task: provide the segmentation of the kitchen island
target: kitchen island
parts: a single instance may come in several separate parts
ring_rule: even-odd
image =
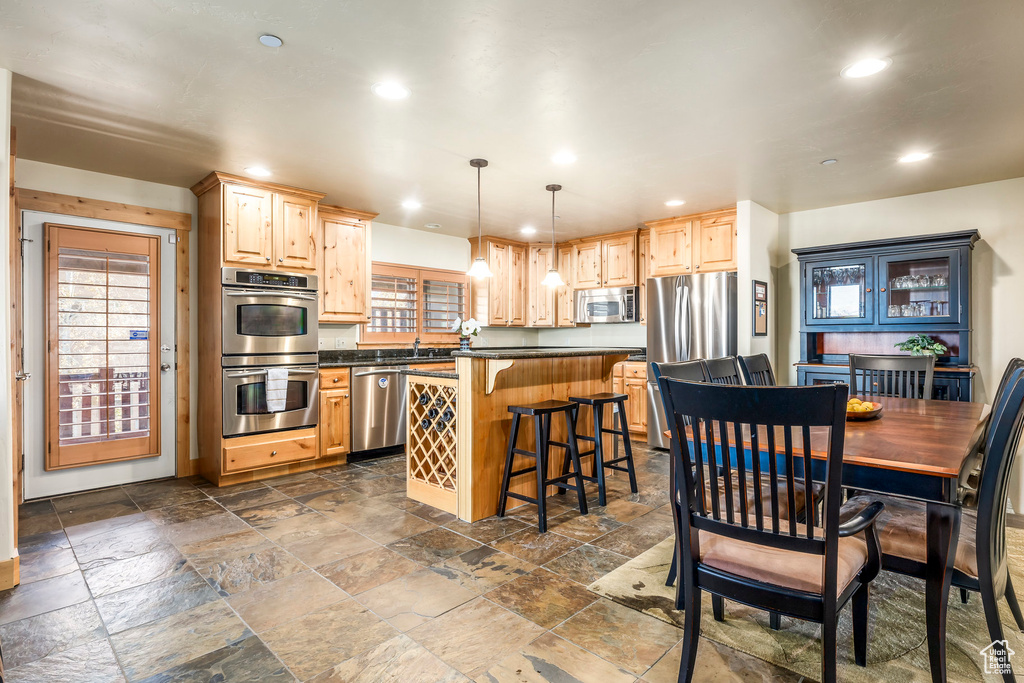
[[[409,377],[408,432],[408,496],[473,522],[496,514],[506,449],[511,423],[508,405],[522,405],[550,399],[566,400],[570,397],[612,391],[613,365],[643,350],[635,348],[550,348],[546,349],[502,349],[452,352],[456,365],[455,374],[405,371]],[[533,496],[536,488],[535,480],[526,475],[514,479],[511,490]],[[531,429],[521,429],[518,448],[533,449],[534,443]],[[552,426],[552,440],[565,441],[565,426],[557,419]],[[592,435],[592,421],[587,411],[580,418],[580,433]],[[549,467],[561,468],[563,449],[552,448]],[[532,464],[532,459],[517,456],[515,470]],[[585,472],[592,468],[592,456],[584,461]]]

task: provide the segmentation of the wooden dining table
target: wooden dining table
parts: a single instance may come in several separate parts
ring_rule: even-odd
[[[919,500],[925,502],[927,522],[926,630],[932,681],[946,682],[946,624],[948,599],[961,519],[959,483],[969,456],[980,440],[991,407],[980,403],[877,397],[871,398],[884,406],[879,417],[862,421],[848,420],[846,425],[842,480],[845,487],[862,492],[871,492]],[[824,481],[827,429],[811,428],[812,477]],[[745,439],[745,447],[749,456],[750,441]]]

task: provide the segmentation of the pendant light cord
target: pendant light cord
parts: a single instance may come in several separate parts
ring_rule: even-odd
[[[477,169],[478,175],[478,256],[483,256],[482,247],[482,232],[481,209],[481,169],[478,165]]]
[[[551,225],[552,253],[554,256],[555,242],[555,192],[556,191],[552,190],[552,216]]]

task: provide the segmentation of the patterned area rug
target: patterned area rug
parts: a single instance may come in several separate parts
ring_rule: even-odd
[[[882,680],[906,682],[930,680],[925,627],[924,581],[885,572],[873,581],[870,602],[868,665],[862,668],[854,664],[850,605],[844,608],[839,623],[839,680],[866,683]],[[701,627],[704,637],[816,680],[821,677],[819,625],[784,617],[780,631],[770,630],[768,613],[726,600],[724,623],[713,620],[710,596],[704,593]],[[664,586],[671,559],[673,539],[669,538],[588,586],[592,592],[682,628],[683,612],[674,609],[675,588]],[[973,593],[967,605],[960,602],[959,589],[950,590],[947,632],[947,665],[949,682],[1001,681],[1000,676],[984,674],[984,657],[980,651],[990,643],[979,593]],[[1004,632],[1011,650],[1020,654],[1010,659],[1018,676],[1024,673],[1024,635],[1017,631],[1005,600],[999,601]],[[1018,591],[1024,584],[1024,529],[1007,529],[1012,576]]]

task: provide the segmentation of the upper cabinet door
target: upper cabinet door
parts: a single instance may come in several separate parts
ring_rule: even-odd
[[[705,218],[695,222],[694,227],[696,233],[693,239],[693,256],[694,272],[733,271],[737,269],[736,240],[736,218],[734,214]]]
[[[488,265],[492,272],[492,277],[488,278],[485,284],[487,288],[488,302],[488,317],[487,324],[491,326],[503,326],[508,324],[509,288],[510,246],[502,243],[486,242]]]
[[[588,289],[599,288],[603,286],[602,271],[602,243],[600,239],[591,241],[583,242],[576,245],[574,258],[576,265],[575,285],[577,289]]]
[[[369,223],[356,219],[321,215],[320,220],[322,235],[323,252],[320,278],[321,300],[321,320],[329,322],[345,322],[360,323],[369,320],[370,313],[368,292],[371,286],[371,272],[369,254]]]
[[[553,327],[555,323],[555,289],[542,283],[554,262],[552,247],[530,246],[528,283],[529,301],[529,326],[542,327]]]
[[[646,281],[649,276],[650,233],[646,231],[640,234],[638,241],[638,273],[639,299],[638,303],[639,311],[639,321],[641,325],[646,325],[647,310]]]
[[[636,284],[636,238],[634,234],[624,236],[607,238],[602,241],[602,259],[603,287],[611,287],[632,286]]]
[[[557,247],[557,268],[565,284],[558,288],[556,296],[556,327],[574,327],[574,282],[573,278],[575,269],[573,265],[574,249],[572,245]]]
[[[805,324],[810,326],[821,325],[865,325],[874,323],[875,294],[874,290],[874,257],[822,261],[809,261],[804,264],[803,284],[805,288]]]
[[[682,220],[676,223],[652,228],[650,235],[651,256],[649,277],[657,277],[687,274],[692,273],[691,220]]]
[[[526,294],[527,254],[526,246],[512,244],[509,248],[509,282],[508,286],[509,298],[507,324],[511,326],[525,326],[527,318]]]
[[[226,184],[223,186],[224,210],[223,239],[223,260],[226,265],[271,267],[273,208],[273,192],[251,187]]]
[[[275,196],[274,240],[275,244],[274,265],[282,270],[315,271],[317,260],[316,237],[316,202],[309,199],[279,194]]]

